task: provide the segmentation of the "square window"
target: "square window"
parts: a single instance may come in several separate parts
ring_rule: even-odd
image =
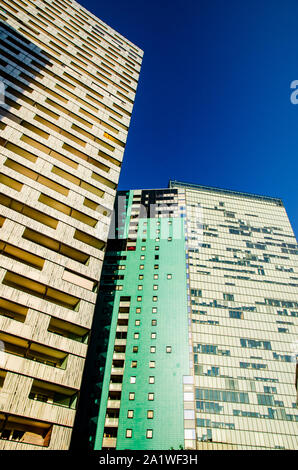
[[[145,255],[141,255],[140,258],[142,260],[146,259],[145,258]]]
[[[139,307],[136,308],[136,313],[141,313],[141,308]]]
[[[147,413],[147,418],[149,419],[153,419],[154,415],[154,411],[152,410],[148,410]]]
[[[159,250],[159,246],[155,246],[155,250],[158,251]]]
[[[168,237],[168,241],[172,241],[172,237]]]
[[[155,361],[150,361],[149,364],[150,369],[151,368],[155,368]]]
[[[115,290],[123,290],[123,285],[116,285]]]
[[[155,382],[155,377],[153,376],[149,376],[149,382],[150,384],[154,384]]]
[[[153,401],[154,399],[154,393],[150,392],[149,394],[148,392],[148,399],[149,401]]]
[[[155,264],[154,267],[154,269],[159,269],[159,265],[157,264]]]
[[[134,411],[132,410],[128,410],[127,414],[127,418],[133,418],[134,414]]]
[[[146,250],[146,246],[141,246],[141,251],[145,251]]]
[[[138,351],[138,346],[133,346],[133,353],[137,353]]]
[[[139,265],[139,269],[142,270],[144,269],[144,265]]]
[[[150,349],[150,353],[155,353],[156,351],[156,347],[155,346],[151,346]]]
[[[172,279],[172,274],[167,274],[167,279]]]
[[[154,279],[158,279],[159,275],[158,274],[154,274],[153,277]]]
[[[134,384],[135,382],[136,384],[136,376],[131,376],[130,379],[130,383]]]
[[[138,290],[142,290],[143,289],[143,285],[138,285]]]
[[[166,351],[167,353],[171,353],[172,351],[172,347],[170,346],[166,346]]]
[[[158,237],[154,239],[156,240],[154,241],[159,242],[160,240],[160,238]]]
[[[156,339],[156,335],[157,337],[156,332],[152,332],[151,334],[151,338],[154,339]]]
[[[137,301],[142,301],[142,296],[138,296],[137,299]]]
[[[153,285],[153,290],[158,290],[158,285]]]
[[[126,429],[126,438],[131,438],[132,436],[132,429]]]
[[[137,361],[132,361],[131,363],[131,367],[134,368],[138,367],[137,366]]]
[[[135,320],[135,326],[139,326],[140,324],[140,320]]]
[[[153,319],[151,323],[152,323],[152,326],[156,326],[157,324],[157,320],[155,319]]]
[[[158,260],[159,259],[159,255],[155,255],[155,260]]]
[[[158,299],[158,297],[157,296],[153,296],[152,299],[155,303]]]
[[[135,332],[137,333],[134,333],[134,339],[139,339],[139,332]]]
[[[134,392],[130,392],[129,395],[129,400],[134,400],[135,398],[135,393]]]
[[[139,276],[139,280],[143,280],[144,279],[144,275],[142,274],[140,275]]]

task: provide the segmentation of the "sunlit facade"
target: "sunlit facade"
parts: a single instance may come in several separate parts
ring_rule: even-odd
[[[68,449],[75,417],[101,270],[110,222],[142,60],[142,51],[76,2],[71,0],[0,0],[0,78],[3,85],[0,107],[0,147],[1,155],[0,190],[0,441],[0,449]]]
[[[100,299],[97,314],[99,319],[97,348],[92,367],[95,386],[89,398],[93,424],[97,422],[97,428],[89,438],[94,449],[145,449],[162,450],[182,448],[204,450],[297,449],[296,358],[298,303],[298,246],[281,199],[175,182],[170,182],[168,189],[119,192],[116,207],[115,235],[110,233],[100,286]]]

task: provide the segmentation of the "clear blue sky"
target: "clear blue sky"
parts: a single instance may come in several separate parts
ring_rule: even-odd
[[[298,163],[298,106],[291,103],[291,82],[298,79],[298,0],[149,0],[79,0],[82,5],[144,50],[144,58],[119,185],[119,189],[150,188],[166,188],[169,179],[267,195],[282,198],[296,235],[298,235],[298,196],[297,185]]]

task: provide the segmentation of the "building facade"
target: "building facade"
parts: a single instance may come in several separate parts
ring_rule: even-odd
[[[0,449],[68,449],[74,422],[102,265],[112,212],[143,55],[141,50],[73,0],[0,0],[0,77],[1,81],[0,126],[1,171],[0,176]]]
[[[298,302],[298,246],[281,199],[175,182],[170,182],[168,189],[119,192],[115,209],[115,230],[110,233],[99,292],[101,301],[97,307],[98,326],[97,348],[94,352],[93,373],[94,387],[89,397],[91,413],[90,442],[93,449],[198,449],[202,450],[297,449],[296,363]]]

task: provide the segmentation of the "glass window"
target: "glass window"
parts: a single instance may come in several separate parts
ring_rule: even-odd
[[[154,411],[152,410],[148,410],[147,413],[147,418],[149,419],[153,419],[154,415]]]
[[[134,411],[132,410],[128,410],[127,414],[127,418],[133,418],[134,414]]]
[[[131,376],[130,379],[130,383],[136,383],[136,376]]]
[[[126,429],[126,438],[131,438],[132,436],[132,429]]]
[[[134,400],[135,398],[135,393],[134,392],[130,392],[129,395],[129,400]]]
[[[150,392],[149,394],[148,392],[148,399],[149,401],[153,401],[154,399],[154,393]]]

